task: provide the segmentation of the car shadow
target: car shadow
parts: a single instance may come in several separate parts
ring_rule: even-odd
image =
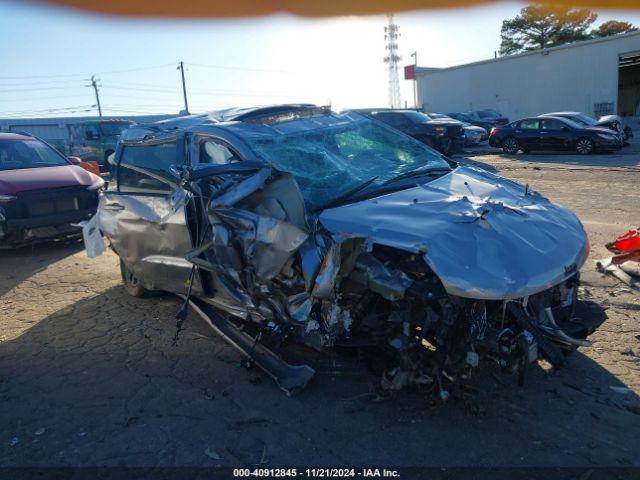
[[[14,287],[38,272],[44,270],[49,265],[69,256],[73,255],[84,249],[84,245],[81,239],[63,242],[46,242],[29,245],[14,249],[4,249],[0,250],[0,296],[2,296]]]
[[[199,318],[190,313],[176,344],[174,316],[181,302],[169,295],[150,299],[131,298],[120,285],[75,303],[46,317],[16,338],[0,343],[0,394],[3,404],[0,414],[0,463],[4,466],[205,466],[354,465],[417,466],[421,465],[478,466],[578,466],[637,465],[640,461],[640,445],[636,442],[640,416],[632,412],[639,398],[615,376],[580,351],[570,356],[567,367],[551,374],[540,367],[531,368],[524,387],[519,387],[515,378],[488,364],[468,383],[451,391],[451,400],[443,402],[427,390],[382,391],[377,377],[362,371],[319,372],[309,386],[296,397],[287,398],[264,373],[240,367],[240,354],[212,333]]]

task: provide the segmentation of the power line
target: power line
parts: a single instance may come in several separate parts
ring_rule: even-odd
[[[86,73],[78,73],[74,74],[67,74],[45,75],[19,76],[0,76],[0,79],[8,79],[12,80],[44,78],[58,78],[81,77],[85,77],[89,75]],[[149,66],[120,70],[115,70],[99,72],[95,73],[98,75],[116,74],[155,69],[163,68],[176,65],[173,63],[168,64]]]
[[[1,93],[26,92],[39,91],[58,90],[69,89],[74,89],[81,88],[81,84],[76,86],[69,86],[47,87],[41,87],[29,89],[16,89],[0,90],[0,94]]]
[[[47,97],[32,97],[34,96],[19,98],[6,98],[0,99],[0,102],[26,102],[35,100],[40,101],[61,99],[76,98],[85,98],[86,94],[82,95],[67,95]],[[140,98],[138,97],[129,97],[132,98]]]
[[[42,114],[59,112],[72,110],[85,111],[81,109],[88,109],[95,108],[95,105],[79,105],[81,106],[66,107],[43,109],[36,109],[19,111],[7,112],[1,113],[0,115],[6,116],[19,115]]]
[[[187,63],[187,66],[191,66],[207,68],[213,69],[230,70],[240,71],[259,72],[269,73],[292,74],[304,74],[307,72],[297,71],[291,71],[271,69],[267,69],[247,67],[238,67],[221,65],[217,65],[194,63]]]

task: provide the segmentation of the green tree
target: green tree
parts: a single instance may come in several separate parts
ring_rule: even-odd
[[[596,29],[592,30],[592,36],[596,38],[609,36],[618,34],[625,33],[633,32],[639,29],[631,24],[631,23],[623,21],[611,20],[603,23]]]
[[[501,32],[501,38],[500,55],[507,55],[556,46],[576,41],[584,40],[591,37],[588,29],[597,18],[597,14],[588,9],[557,6],[530,5],[522,9],[515,18],[503,21]]]

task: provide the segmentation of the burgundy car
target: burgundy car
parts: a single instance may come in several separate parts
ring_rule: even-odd
[[[98,192],[104,183],[103,179],[80,166],[78,159],[65,157],[52,147],[38,138],[26,134],[8,133],[0,133],[0,248],[10,248],[39,241],[72,237],[81,234],[81,229],[77,226],[78,222],[89,219],[95,212],[98,204]]]

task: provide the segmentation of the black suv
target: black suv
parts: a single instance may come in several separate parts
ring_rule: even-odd
[[[446,155],[461,151],[465,144],[465,137],[464,130],[459,122],[435,119],[424,113],[413,110],[358,110],[358,112],[383,122],[396,129],[424,143]]]

